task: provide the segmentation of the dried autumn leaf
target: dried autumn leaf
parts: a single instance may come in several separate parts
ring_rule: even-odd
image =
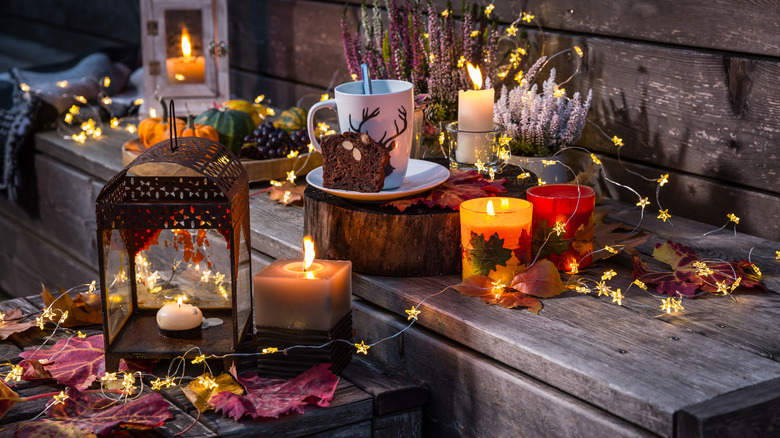
[[[84,338],[75,337],[57,341],[49,350],[29,350],[22,352],[19,356],[30,361],[39,361],[56,381],[64,385],[73,387],[79,390],[83,390],[90,386],[94,380],[105,373],[104,347],[103,334]],[[129,369],[127,363],[120,361],[120,371]]]
[[[506,191],[504,185],[505,179],[495,180],[496,181],[485,180],[482,174],[475,170],[467,171],[450,170],[450,177],[441,185],[428,192],[426,196],[394,201],[384,205],[397,207],[401,212],[412,206],[420,204],[432,207],[450,208],[456,211],[462,202],[470,199],[493,196]]]
[[[39,380],[50,379],[52,378],[51,374],[47,371],[41,363],[36,360],[22,360],[19,364],[23,370],[22,375],[22,379],[30,381],[35,380]]]
[[[500,294],[483,296],[482,301],[491,305],[496,304],[506,308],[526,308],[533,313],[536,314],[542,309],[542,304],[540,300],[534,297],[525,294],[521,292],[515,292],[513,293],[504,293]]]
[[[307,184],[298,185],[285,181],[279,186],[272,186],[269,195],[269,199],[272,201],[277,201],[284,205],[295,205],[302,206],[303,204],[304,191],[307,185]]]
[[[274,418],[293,412],[303,413],[306,405],[311,404],[323,407],[328,406],[333,397],[339,379],[328,370],[329,364],[321,364],[311,368],[302,374],[288,381],[280,381],[273,378],[274,383],[269,384],[255,374],[251,373],[245,373],[239,376],[239,380],[247,389],[247,395],[240,395],[229,392],[222,392],[211,398],[210,402],[214,405],[217,412],[221,412],[224,416],[233,418],[237,420],[246,415],[256,419],[261,417]]]
[[[542,259],[526,270],[515,276],[510,286],[519,292],[529,295],[541,298],[549,298],[562,294],[566,289],[561,280],[559,271],[551,261]]]
[[[82,298],[78,297],[75,301],[62,289],[60,297],[55,298],[44,286],[41,295],[46,307],[51,307],[52,311],[59,310],[55,313],[55,319],[67,311],[68,317],[61,325],[68,328],[90,325],[102,324],[102,313],[99,307],[94,309],[92,304],[86,304],[95,302],[92,298]]]
[[[461,294],[473,297],[478,297],[491,294],[493,287],[492,281],[489,277],[482,275],[475,275],[467,278],[457,285],[451,287],[461,293]]]
[[[616,223],[608,224],[598,223],[595,225],[594,242],[597,248],[602,248],[607,245],[617,247],[622,250],[630,250],[646,242],[653,234],[642,231],[636,231],[622,223]],[[612,254],[606,251],[600,251],[592,255],[594,261],[611,256]]]
[[[32,327],[36,326],[35,320],[27,321],[23,321],[26,317],[23,313],[20,308],[18,308],[5,313],[2,322],[0,322],[0,340],[3,340],[14,334],[23,332]]]
[[[6,385],[4,381],[0,378],[0,419],[15,405],[20,401],[20,396],[14,391]]]
[[[214,409],[214,407],[209,401],[213,396],[222,392],[230,392],[236,394],[243,394],[244,390],[240,384],[228,373],[223,373],[213,381],[219,386],[213,388],[203,383],[199,378],[192,381],[182,389],[185,395],[201,413],[209,410]],[[209,372],[203,375],[211,380],[213,378]]]
[[[653,270],[638,256],[633,256],[634,268],[634,278],[648,284],[655,284],[657,293],[676,297],[680,294],[689,297],[694,297],[698,289],[707,292],[717,292],[717,283],[723,283],[730,287],[739,278],[739,287],[759,287],[766,291],[758,278],[747,272],[745,268],[752,268],[753,264],[748,261],[705,263],[712,273],[700,275],[696,264],[701,261],[695,251],[684,245],[670,241],[662,244],[656,244],[653,257],[657,260],[670,266],[673,271],[659,271]]]
[[[504,239],[499,238],[498,232],[486,239],[484,235],[471,232],[469,244],[471,248],[468,252],[468,256],[472,269],[471,275],[488,275],[499,266],[505,266],[512,256],[512,250],[504,247]]]
[[[68,388],[68,398],[61,403],[53,405],[45,412],[53,419],[38,420],[26,423],[17,430],[15,436],[19,438],[49,436],[65,437],[74,436],[86,436],[90,434],[107,435],[118,427],[138,429],[150,429],[161,425],[168,419],[173,417],[168,408],[168,404],[160,394],[154,393],[145,395],[128,403],[114,405],[114,401],[105,398],[80,393],[72,388]]]

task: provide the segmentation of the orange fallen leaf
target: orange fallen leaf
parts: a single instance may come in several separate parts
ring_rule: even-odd
[[[26,317],[23,313],[20,308],[18,308],[5,313],[2,322],[0,322],[0,340],[3,340],[14,334],[23,332],[36,325],[35,319],[28,321],[23,321]]]
[[[60,297],[56,298],[43,286],[42,296],[45,306],[50,308],[55,315],[55,320],[65,312],[69,313],[66,320],[61,323],[62,326],[70,328],[89,325],[102,324],[102,313],[100,309],[99,298],[95,298],[96,294],[81,294],[74,300],[62,289]]]

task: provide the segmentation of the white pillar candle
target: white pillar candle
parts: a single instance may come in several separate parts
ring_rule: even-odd
[[[482,90],[482,76],[478,69],[468,64],[470,76],[475,86],[475,90],[459,90],[458,97],[458,131],[466,131],[487,132],[493,130],[493,111],[495,92],[493,88]],[[492,137],[482,134],[477,134],[458,132],[456,159],[459,163],[473,164],[480,160],[484,160],[493,154],[490,152]]]
[[[190,304],[184,303],[180,296],[177,302],[164,305],[157,313],[156,318],[159,328],[172,331],[189,330],[199,327],[202,324],[203,318],[201,310],[197,307]]]

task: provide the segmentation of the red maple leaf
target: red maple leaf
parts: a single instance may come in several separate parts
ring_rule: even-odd
[[[23,332],[37,324],[34,319],[30,321],[23,321],[28,317],[24,315],[20,308],[18,308],[7,312],[3,315],[3,319],[0,323],[0,340],[3,340],[14,334]]]
[[[707,262],[706,267],[713,272],[709,274],[702,274],[696,265],[702,262],[694,250],[684,245],[670,241],[662,244],[656,244],[653,254],[655,259],[670,266],[672,271],[661,271],[653,270],[637,256],[633,256],[634,268],[634,278],[643,282],[656,285],[656,291],[660,294],[667,294],[675,297],[681,294],[690,298],[694,297],[698,289],[707,292],[717,292],[717,283],[725,283],[729,288],[739,278],[739,286],[750,287],[759,287],[766,290],[757,277],[747,273],[746,268],[752,268],[753,264],[747,261],[735,262]]]
[[[89,434],[106,435],[119,426],[137,429],[148,429],[161,425],[173,416],[168,409],[168,404],[160,394],[154,393],[143,396],[128,403],[115,405],[115,401],[102,397],[78,393],[74,388],[69,388],[67,393],[68,397],[64,402],[53,405],[45,412],[51,419],[36,420],[22,425],[16,432],[15,436],[19,438],[49,436],[88,436]]]
[[[90,386],[94,380],[105,373],[104,347],[103,334],[84,338],[78,338],[62,339],[55,343],[53,347],[47,350],[28,350],[21,353],[20,357],[29,361],[37,361],[45,368],[58,383],[68,386],[72,386],[79,390],[83,390]],[[127,363],[120,361],[120,370],[128,370]],[[22,365],[25,369],[26,374],[31,364],[25,365],[23,361]]]
[[[506,191],[504,185],[505,179],[495,180],[496,181],[485,180],[482,174],[475,170],[467,171],[450,170],[450,176],[443,184],[428,192],[427,196],[405,199],[391,202],[385,205],[397,207],[402,213],[406,208],[419,204],[431,207],[451,208],[456,211],[462,202],[470,199],[493,196]]]
[[[261,417],[274,418],[293,412],[304,413],[304,408],[308,403],[322,407],[328,406],[333,397],[338,382],[338,378],[329,371],[330,364],[319,364],[291,380],[269,379],[261,378],[251,372],[241,374],[237,379],[247,390],[247,395],[239,395],[228,392],[222,392],[216,395],[209,400],[217,412],[221,411],[223,415],[237,420],[246,415],[256,419]]]

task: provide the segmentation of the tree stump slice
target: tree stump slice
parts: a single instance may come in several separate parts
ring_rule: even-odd
[[[462,272],[459,211],[447,208],[430,208],[423,206],[413,206],[402,212],[386,203],[361,203],[331,195],[309,185],[304,191],[304,233],[312,237],[318,258],[345,260],[352,261],[354,272],[373,275],[414,277],[423,276],[457,275]],[[534,176],[520,180],[516,177],[523,171],[515,166],[508,166],[500,176],[507,179],[505,186],[508,191],[500,196],[525,198],[525,190],[534,185],[537,180]]]

